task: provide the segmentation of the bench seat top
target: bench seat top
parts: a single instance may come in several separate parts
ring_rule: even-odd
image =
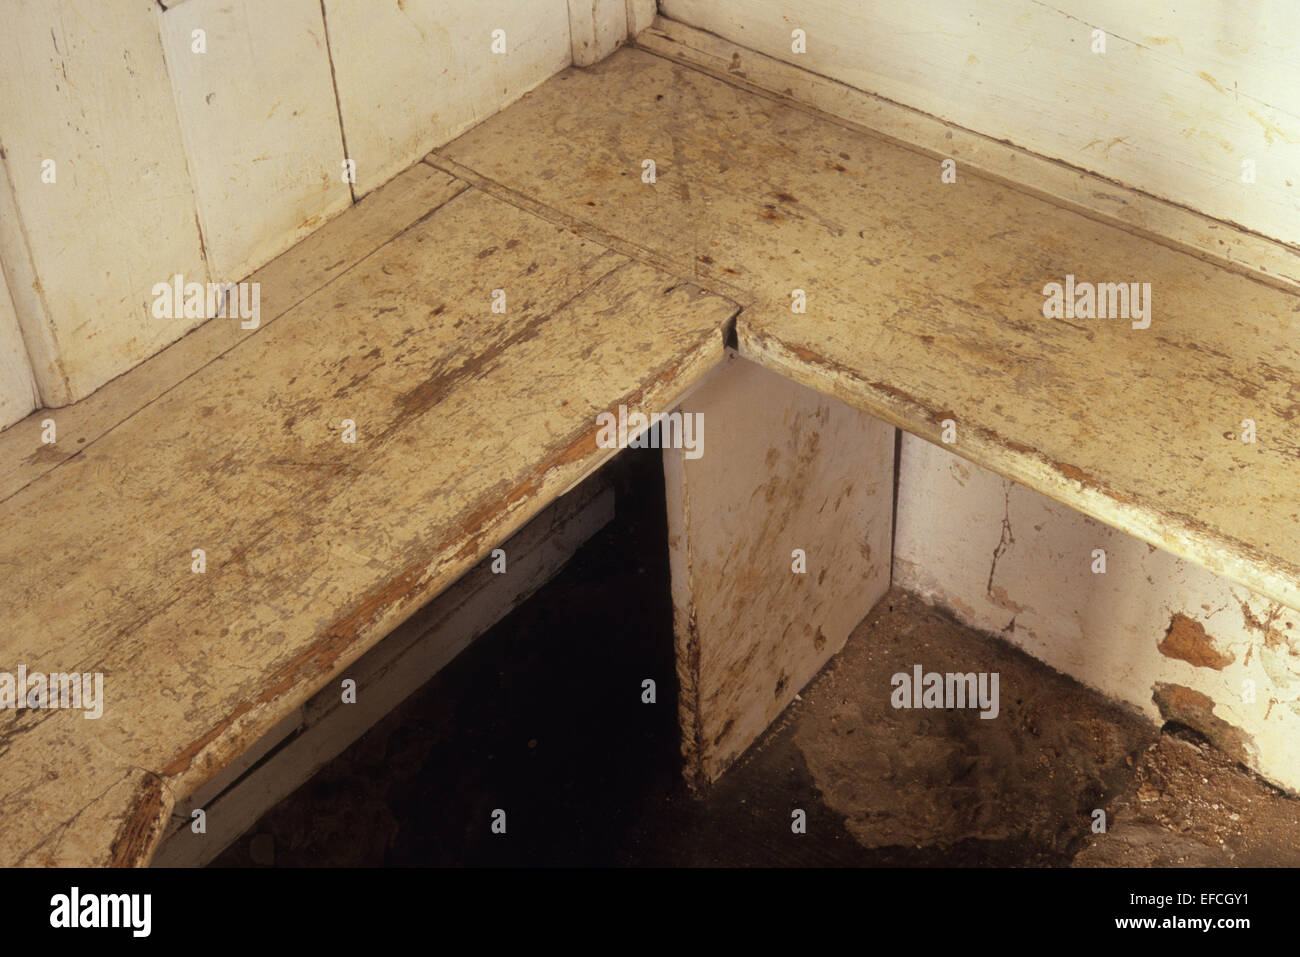
[[[953,452],[1295,609],[1300,609],[1300,296],[959,168],[955,184],[941,181],[941,159],[639,49],[625,49],[585,71],[571,69],[430,156],[429,162],[503,193],[523,195],[742,301],[736,332],[741,354],[929,440],[945,443]],[[1046,290],[1053,281],[1081,296],[1085,284],[1150,284],[1149,328],[1144,319],[1045,314]],[[655,162],[655,183],[643,182],[643,161]],[[807,309],[794,312],[793,290],[802,290]]]
[[[96,439],[0,502],[0,601],[7,627],[0,637],[0,663],[32,673],[103,673],[103,717],[57,709],[0,711],[0,863],[97,865],[147,863],[172,808],[492,549],[614,453],[597,445],[598,414],[618,409],[662,411],[721,358],[736,305],[476,190],[465,190]],[[494,290],[505,291],[505,313],[493,312]],[[194,572],[195,549],[204,550],[205,572]],[[355,443],[342,440],[348,423],[355,425]]]

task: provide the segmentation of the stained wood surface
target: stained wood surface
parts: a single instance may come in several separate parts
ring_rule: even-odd
[[[935,442],[944,419],[957,423],[953,451],[1292,607],[1300,607],[1300,484],[1295,477],[1300,447],[1300,298],[1000,184],[969,174],[946,186],[934,159],[637,50],[622,50],[591,68],[567,72],[440,151],[433,157],[554,207],[558,213],[645,247],[684,273],[723,278],[749,295],[736,327],[741,354]],[[1155,306],[1150,329],[1134,330],[1125,319],[1059,320],[1044,318],[1042,289],[1069,274],[1089,282],[1150,282]],[[646,185],[639,176],[645,157],[657,160],[658,182]],[[1246,445],[1239,437],[1244,419],[1254,419],[1258,440]],[[807,314],[791,312],[791,291],[807,293]]]
[[[4,711],[0,716],[0,856],[4,864],[133,864],[147,861],[175,802],[187,796],[536,513],[613,453],[596,447],[597,414],[623,405],[661,412],[720,358],[733,304],[473,190],[454,198],[263,330],[200,369],[87,448],[3,502],[0,660],[37,672],[103,672],[106,705],[99,721],[70,710]],[[190,571],[194,548],[206,549],[207,574]],[[497,287],[508,292],[504,316],[489,309]],[[339,440],[344,419],[356,422],[356,444]]]
[[[424,164],[417,164],[363,199],[358,204],[247,278],[261,287],[261,316],[258,330],[245,330],[237,319],[212,319],[80,402],[57,409],[42,409],[0,433],[0,502],[81,451],[143,407],[243,340],[259,334],[280,316],[331,280],[336,278],[468,185]],[[41,423],[48,418],[56,422],[56,443],[43,444]]]
[[[605,474],[598,473],[552,504],[499,546],[508,554],[505,573],[494,572],[489,561],[480,563],[359,659],[341,676],[304,703],[293,718],[277,727],[240,758],[175,809],[167,833],[151,863],[155,868],[204,866],[426,682],[490,628],[511,613],[561,570],[575,552],[614,517],[615,493]],[[189,826],[194,808],[205,808],[207,830],[195,835]],[[355,680],[356,701],[343,703],[340,680]]]

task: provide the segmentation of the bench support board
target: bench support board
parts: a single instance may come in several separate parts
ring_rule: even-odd
[[[682,744],[688,782],[698,792],[718,777],[760,735],[843,643],[889,586],[894,446],[893,427],[733,355],[682,402],[683,413],[703,413],[703,455],[689,459],[683,449],[665,449],[664,461]],[[796,548],[804,552],[803,571],[797,571]]]

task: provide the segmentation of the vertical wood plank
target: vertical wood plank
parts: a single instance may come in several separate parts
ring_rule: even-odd
[[[616,0],[568,0],[568,11],[572,48],[572,63],[577,66],[587,66],[595,63],[609,55],[627,39],[628,15],[627,5]]]
[[[190,0],[162,14],[163,38],[213,280],[238,282],[351,204],[351,192],[343,176],[343,147],[319,0],[281,0],[267,5],[254,0]],[[196,30],[204,31],[207,53],[193,51]]]
[[[477,0],[473,3],[448,4],[443,0],[411,0],[380,6],[348,0],[325,0],[326,19],[348,152],[356,164],[358,197],[370,191],[429,152],[513,101],[570,63],[570,35],[565,0]],[[493,32],[503,30],[501,52],[494,52]]]
[[[894,429],[885,423],[733,356],[682,402],[682,412],[703,414],[703,455],[688,459],[686,449],[665,449],[664,456],[682,743],[688,781],[698,791],[717,778],[768,726],[843,643],[889,586],[893,479]],[[805,554],[804,572],[795,571],[795,549]]]
[[[151,286],[176,272],[207,282],[192,192],[159,34],[159,7],[151,0],[98,3],[52,0],[48,2],[6,4],[0,41],[0,144],[5,176],[0,183],[0,254],[44,406],[61,406],[84,396],[181,336],[201,320],[158,320],[151,315]],[[52,159],[55,182],[42,181],[44,161]]]
[[[656,0],[626,0],[628,20],[627,29],[629,38],[633,38],[642,31],[651,26],[657,13],[657,5]]]

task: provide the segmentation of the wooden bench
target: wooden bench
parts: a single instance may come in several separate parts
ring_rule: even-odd
[[[974,175],[943,185],[938,161],[639,50],[625,50],[585,71],[569,71],[431,156],[430,163],[491,188],[513,191],[648,251],[679,273],[723,284],[746,305],[736,325],[741,355],[937,442],[944,418],[957,424],[953,451],[1284,603],[1300,608],[1300,297]],[[1043,286],[1069,275],[1081,282],[1150,282],[1155,307],[1148,330],[1121,319],[1046,319]],[[1253,419],[1259,441],[1250,446],[1237,439],[1243,418]],[[657,161],[657,184],[640,181],[642,158]],[[791,311],[794,289],[806,292],[806,314]]]
[[[524,204],[738,300],[737,347],[742,357],[934,443],[1295,609],[1300,607],[1300,302],[1294,293],[962,169],[956,183],[941,182],[941,159],[640,49],[629,48],[584,71],[568,71],[434,154],[427,161],[504,198]],[[696,673],[699,701],[684,704],[683,722],[710,729],[685,746],[703,780],[712,778],[753,739],[730,730],[772,716],[794,691],[738,690],[734,668]],[[678,655],[761,661],[779,655],[767,642],[738,638],[732,620],[703,613],[724,601],[725,581],[681,575],[678,590]],[[1044,288],[1071,275],[1080,283],[1150,283],[1149,328],[1141,318],[1047,318]],[[736,489],[717,489],[692,503],[696,515],[737,509]],[[822,625],[806,605],[779,619],[775,632]],[[830,542],[818,527],[806,527],[803,542]],[[647,159],[655,163],[655,183],[639,175]],[[843,581],[833,584],[840,597],[858,597]],[[1250,419],[1257,441],[1240,441]]]
[[[3,500],[3,659],[34,672],[103,673],[104,716],[55,709],[10,712],[0,737],[0,844],[5,864],[137,864],[147,862],[174,806],[222,770],[416,610],[477,564],[495,546],[615,453],[596,444],[598,414],[620,406],[662,412],[721,358],[734,304],[604,247],[461,184],[432,210],[264,325],[86,443],[65,427],[55,447],[76,449]],[[505,290],[505,312],[493,311],[494,290]],[[194,549],[204,550],[205,571],[196,574]]]
[[[4,604],[13,609],[3,657],[34,669],[104,671],[109,709],[98,723],[68,712],[25,712],[1,736],[0,824],[7,863],[137,863],[147,860],[169,812],[362,653],[608,456],[595,445],[596,415],[622,404],[657,411],[677,405],[705,413],[710,445],[700,460],[665,451],[684,750],[696,786],[716,778],[837,648],[888,585],[895,425],[1288,605],[1300,609],[1300,483],[1296,483],[1300,299],[1284,290],[969,172],[944,185],[938,159],[636,48],[584,70],[568,70],[435,154],[400,181],[423,197],[386,242],[374,242],[254,335],[209,322],[196,335],[229,339],[219,355],[145,365],[151,400],[143,409],[92,415],[94,436],[71,455],[65,429],[56,448],[7,467]],[[1151,322],[1044,317],[1045,283],[1150,282]],[[192,549],[206,549],[207,574],[190,572]],[[811,574],[791,576],[794,552],[804,551]],[[491,312],[493,289],[507,290],[507,313]],[[357,423],[357,443],[339,441],[343,419]],[[1258,442],[1239,442],[1243,419],[1253,420]]]

